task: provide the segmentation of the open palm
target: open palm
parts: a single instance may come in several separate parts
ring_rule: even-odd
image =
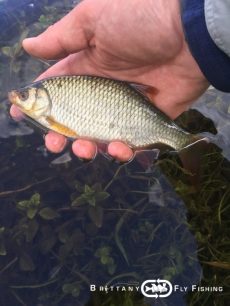
[[[187,109],[192,102],[206,90],[208,83],[203,75],[188,49],[183,33],[180,15],[179,0],[85,0],[67,15],[36,38],[26,39],[23,44],[28,53],[35,56],[48,59],[60,59],[60,61],[42,74],[39,79],[56,75],[73,74],[82,74],[104,76],[136,83],[145,84],[143,88],[155,105],[173,119]],[[73,150],[75,154],[82,158],[90,159],[95,155],[96,147],[93,142],[80,139],[73,143]],[[114,142],[108,145],[108,153],[120,160],[125,161],[131,158],[132,152],[130,148],[122,143]],[[64,137],[50,132],[46,137],[46,145],[51,151],[58,152],[63,149],[66,141]],[[18,116],[18,112],[14,107],[11,111],[13,116]]]

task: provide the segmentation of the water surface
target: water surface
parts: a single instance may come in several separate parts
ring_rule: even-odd
[[[202,153],[202,164],[199,186],[191,185],[191,175],[183,170],[177,158],[168,154],[151,165],[148,161],[148,155],[142,154],[142,158],[126,165],[120,165],[99,156],[91,163],[85,163],[72,156],[69,146],[63,154],[55,155],[48,152],[44,147],[42,133],[24,122],[14,122],[8,115],[9,106],[6,99],[8,89],[22,86],[31,81],[52,63],[33,59],[23,52],[20,41],[27,36],[36,35],[62,16],[75,5],[77,1],[1,1],[1,21],[5,28],[0,37],[0,143],[1,147],[0,162],[0,292],[0,306],[29,305],[99,305],[117,306],[124,305],[225,305],[229,297],[229,222],[227,217],[229,212],[230,188],[229,184],[230,172],[229,95],[211,89],[194,105],[195,110],[186,113],[179,119],[179,123],[191,132],[212,132],[217,134],[211,139],[218,146]],[[178,290],[166,298],[145,298],[139,293],[121,289],[130,286],[139,286],[147,279],[164,279],[181,288],[187,287],[187,291]],[[216,292],[192,290],[192,285],[215,287],[223,287],[223,291]],[[100,291],[90,292],[90,285],[103,286],[110,288],[108,293]],[[113,285],[121,288],[119,292],[111,291]]]

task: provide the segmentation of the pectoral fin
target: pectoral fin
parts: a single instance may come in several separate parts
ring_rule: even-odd
[[[65,136],[73,138],[77,138],[78,136],[76,132],[71,129],[60,123],[55,121],[55,119],[50,116],[49,116],[47,117],[46,118],[47,123],[48,121],[49,127],[50,129],[56,132]]]

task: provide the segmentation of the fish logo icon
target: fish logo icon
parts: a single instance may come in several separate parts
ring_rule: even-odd
[[[144,296],[152,298],[159,298],[157,297],[163,298],[167,297],[172,293],[173,287],[172,289],[172,285],[169,281],[165,280],[158,279],[156,280],[147,280],[141,284],[141,291]]]

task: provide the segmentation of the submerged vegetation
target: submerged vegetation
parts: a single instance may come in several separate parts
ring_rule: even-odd
[[[229,300],[230,284],[229,272],[230,268],[229,216],[230,204],[230,162],[222,156],[221,150],[214,146],[202,155],[201,167],[198,185],[191,184],[192,175],[183,169],[177,157],[169,154],[164,156],[151,165],[143,154],[141,161],[136,160],[129,164],[121,165],[107,160],[102,156],[97,156],[94,162],[85,163],[74,157],[59,164],[57,156],[46,152],[41,135],[37,133],[30,135],[13,136],[7,139],[0,138],[1,149],[0,162],[0,289],[1,293],[0,302],[1,306],[22,305],[100,306],[199,305],[225,306]],[[41,31],[66,12],[58,0],[52,7],[46,0],[46,5],[31,27],[22,24],[20,37],[12,38],[8,45],[1,46],[0,56],[1,60],[0,75],[2,83],[0,93],[1,100],[6,99],[6,89],[24,84],[32,79],[50,64],[29,58],[22,50],[20,41],[24,37]],[[89,292],[90,284],[111,286],[118,285],[141,284],[144,280],[157,278],[165,279],[190,289],[189,293],[176,292],[166,299],[145,300],[139,292]],[[179,118],[179,124],[193,132],[198,133],[203,131],[216,132],[213,123],[195,111],[189,111]],[[224,290],[220,292],[190,291],[195,284],[205,287],[223,286]],[[1,103],[0,113],[6,112],[5,104]],[[71,1],[64,1],[64,7],[70,8]],[[11,129],[20,129],[17,124],[12,122]]]

